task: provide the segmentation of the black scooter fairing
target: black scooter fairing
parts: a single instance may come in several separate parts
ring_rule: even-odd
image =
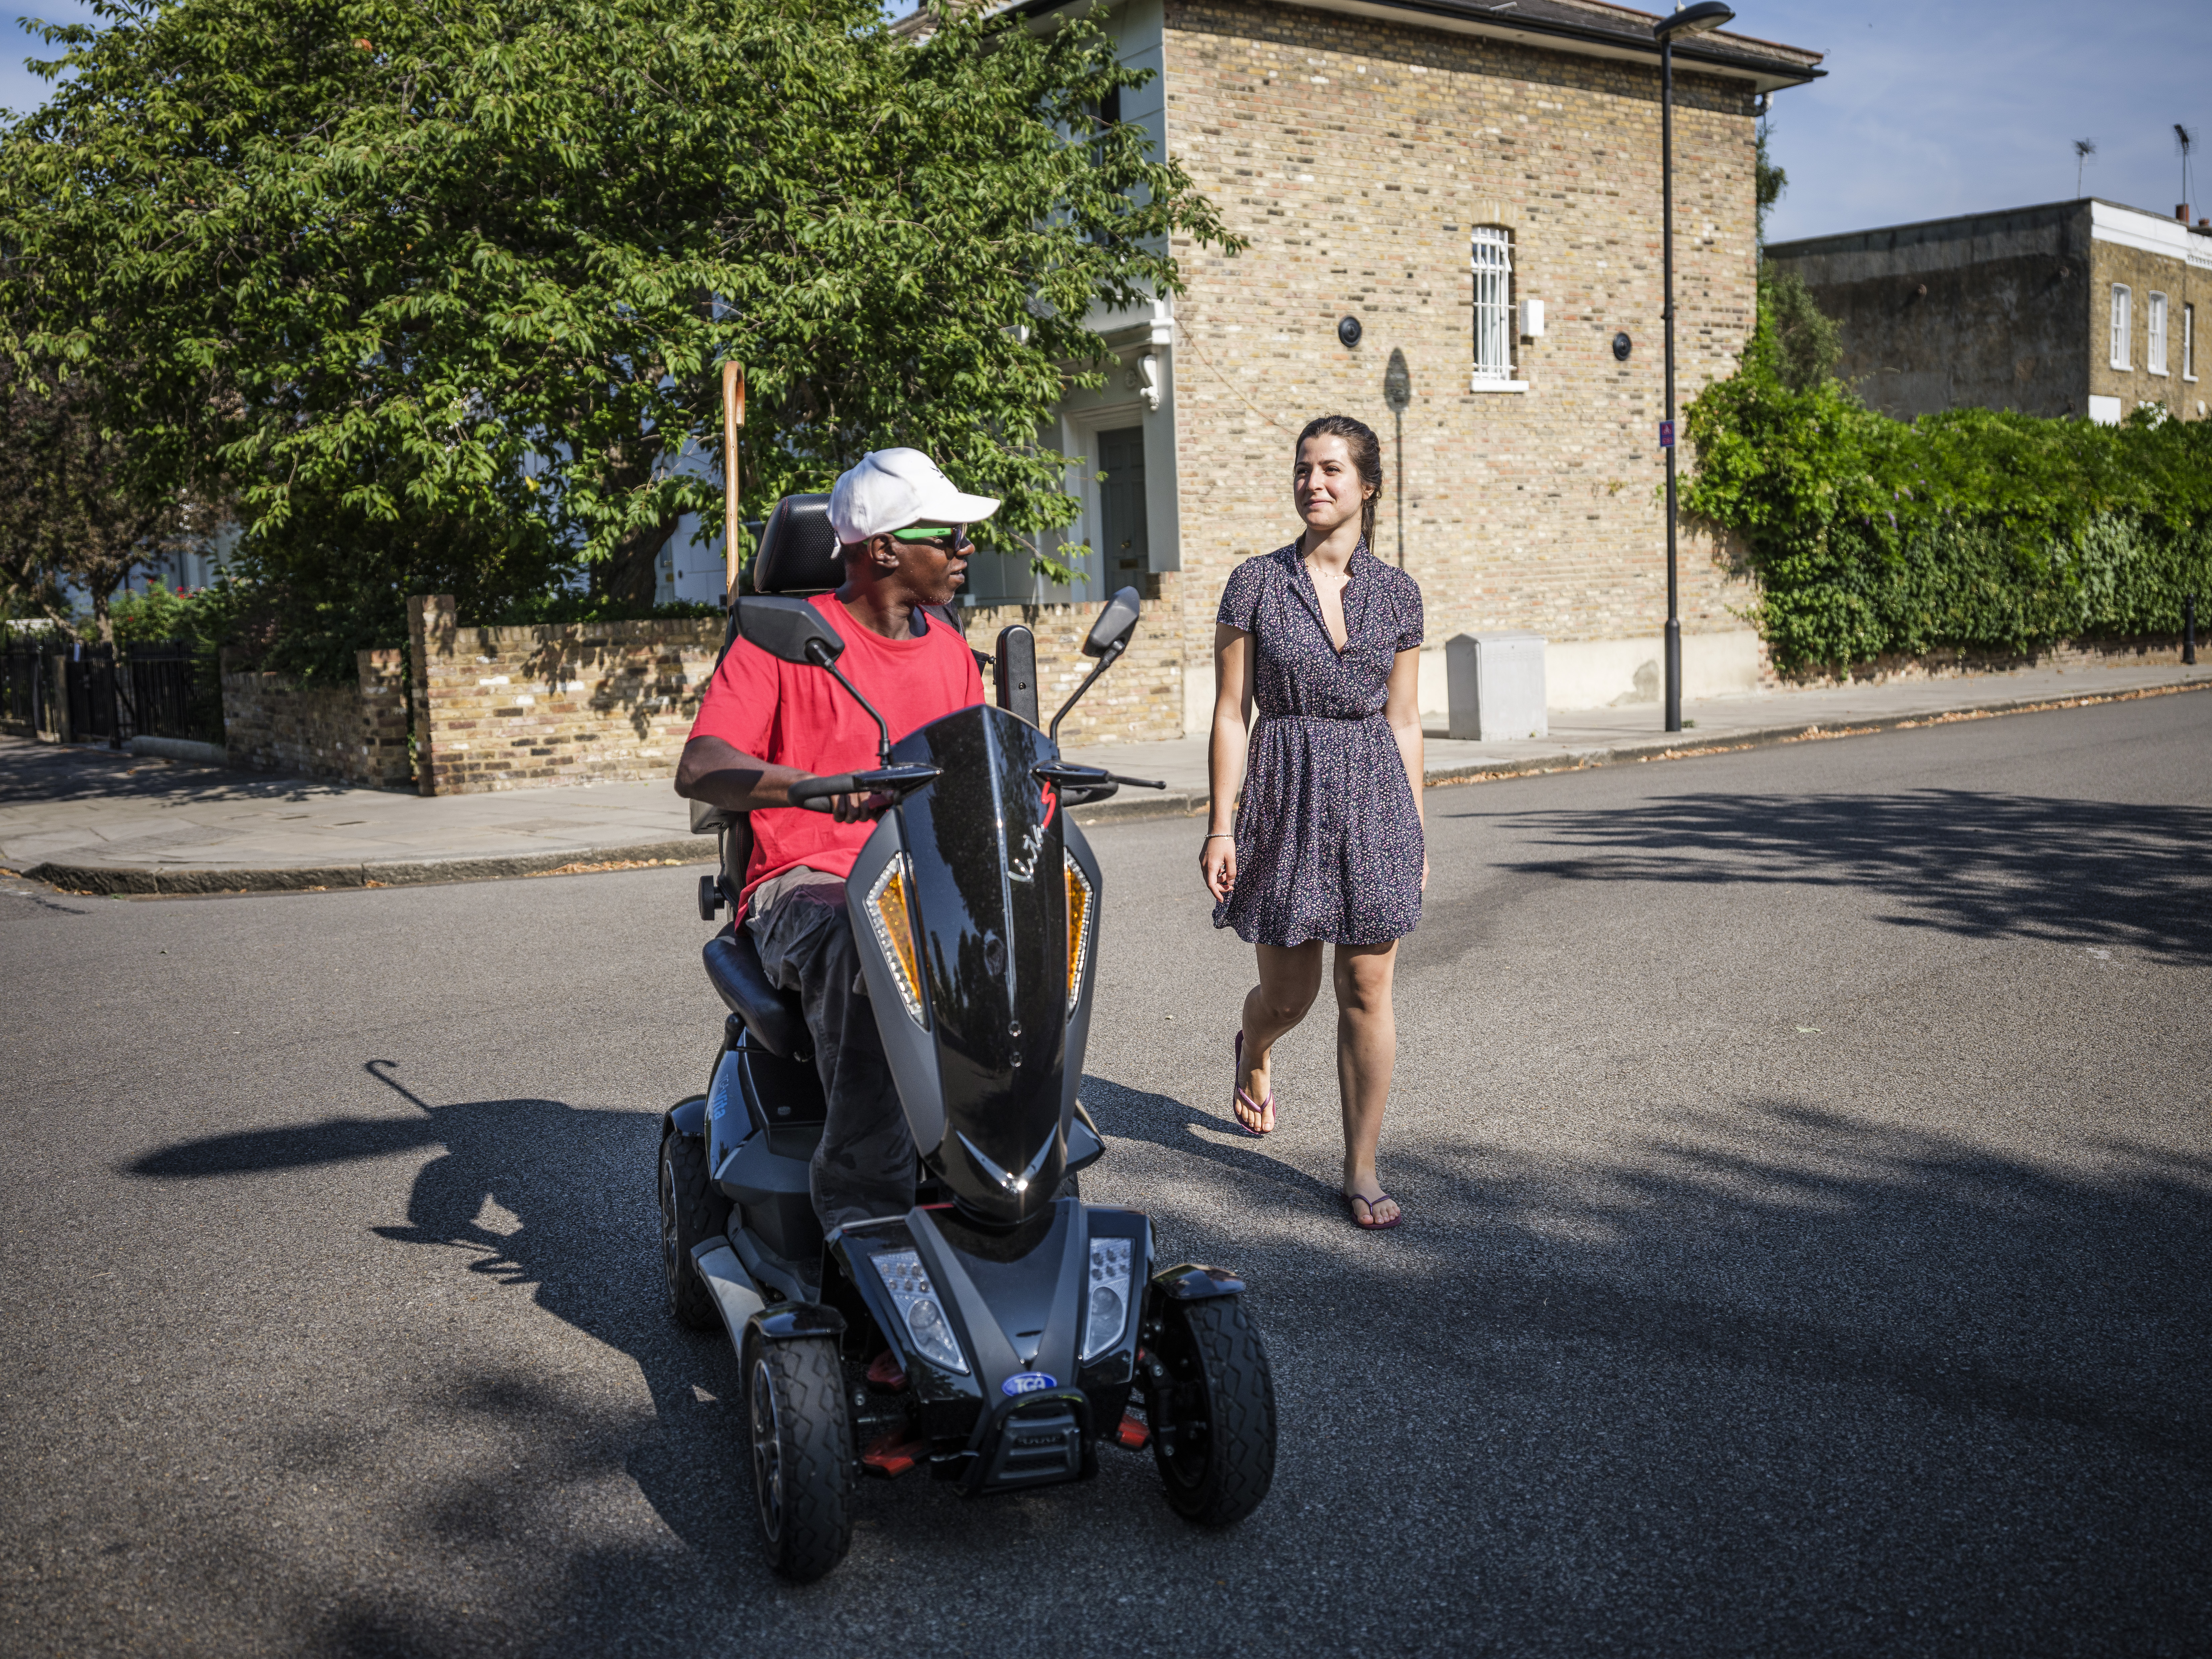
[[[856,935],[873,933],[866,898],[891,859],[904,858],[922,986],[922,1019],[910,1015],[884,951],[864,947],[860,954],[887,1055],[924,1165],[946,1185],[964,1212],[994,1225],[1017,1225],[1051,1204],[1067,1162],[1064,1123],[1072,1106],[1070,1036],[1067,864],[1064,814],[1055,789],[1031,769],[1058,757],[1047,735],[1003,709],[976,705],[930,723],[893,746],[893,761],[939,766],[943,775],[888,816],[864,848],[847,885]],[[1094,896],[1085,928],[1095,928],[1098,906],[1096,865],[1083,859]]]

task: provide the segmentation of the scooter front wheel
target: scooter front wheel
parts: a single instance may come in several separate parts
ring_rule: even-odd
[[[1258,1507],[1271,1486],[1276,1452],[1276,1419],[1269,1361],[1239,1297],[1227,1297],[1188,1303],[1166,1302],[1153,1334],[1144,1377],[1153,1449],[1170,1505],[1187,1521],[1219,1527],[1240,1521]]]
[[[850,1547],[854,1455],[843,1389],[842,1369],[834,1339],[807,1338],[768,1340],[753,1338],[747,1342],[744,1364],[756,1507],[768,1562],[778,1574],[797,1583],[817,1580],[842,1561]]]

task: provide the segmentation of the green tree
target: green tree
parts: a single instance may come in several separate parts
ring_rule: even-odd
[[[1788,183],[1786,170],[1771,161],[1769,147],[1770,124],[1763,114],[1757,127],[1754,174],[1755,233],[1756,243],[1763,251],[1767,216],[1786,190]]]
[[[1102,380],[1093,313],[1179,289],[1171,239],[1237,246],[1177,164],[1151,154],[1141,129],[1096,119],[1109,94],[1141,81],[1087,23],[1045,32],[950,10],[920,43],[890,33],[871,0],[517,0],[426,7],[395,0],[95,0],[99,27],[54,29],[56,91],[0,144],[0,315],[21,319],[0,346],[100,381],[137,463],[179,489],[219,471],[234,483],[246,528],[244,561],[289,595],[283,624],[333,663],[367,613],[389,629],[406,591],[453,590],[481,613],[580,565],[615,599],[649,599],[654,556],[686,512],[719,524],[719,364],[744,362],[751,395],[743,460],[750,505],[828,482],[866,448],[907,442],[931,450],[963,485],[1006,497],[999,543],[1071,520],[1064,458],[1036,438],[1066,389]]]
[[[97,381],[83,374],[50,378],[0,363],[0,580],[11,615],[66,620],[72,610],[68,589],[74,585],[88,595],[97,637],[112,641],[111,597],[137,574],[185,541],[200,526],[186,497],[146,478],[108,418]]]
[[[2179,629],[2184,595],[2212,588],[2212,422],[2180,422],[2143,409],[2118,428],[1978,409],[1955,409],[1904,422],[1871,410],[1832,376],[1791,385],[1774,307],[1764,306],[1735,376],[1710,383],[1685,410],[1684,436],[1696,463],[1681,495],[1686,514],[1734,534],[1760,587],[1751,617],[1784,669],[1843,668],[1885,654],[1955,648],[2017,653],[2067,638],[2168,634]]]
[[[1776,371],[1782,383],[1792,391],[1806,391],[1832,378],[1842,354],[1839,322],[1822,313],[1798,273],[1794,270],[1763,270],[1758,285],[1760,313],[1773,319],[1777,349]]]

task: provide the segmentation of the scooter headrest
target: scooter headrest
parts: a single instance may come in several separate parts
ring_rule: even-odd
[[[805,494],[787,495],[779,500],[763,527],[751,571],[752,591],[763,595],[808,595],[834,590],[844,580],[844,564],[840,545],[828,517],[829,494]]]

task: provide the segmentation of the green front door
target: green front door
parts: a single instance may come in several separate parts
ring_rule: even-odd
[[[1133,426],[1099,433],[1097,439],[1103,568],[1109,592],[1127,586],[1139,586],[1149,567],[1142,426]]]

